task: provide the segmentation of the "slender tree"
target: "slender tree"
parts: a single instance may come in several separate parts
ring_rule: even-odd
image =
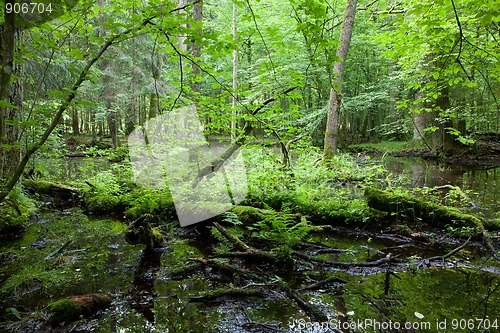
[[[340,35],[340,42],[336,53],[338,60],[335,62],[333,71],[335,76],[331,90],[327,115],[327,121],[324,144],[324,162],[329,160],[336,154],[338,139],[338,122],[341,99],[342,99],[341,90],[344,76],[345,64],[349,47],[350,45],[356,11],[357,0],[348,0],[346,4],[341,32]]]
[[[231,139],[234,141],[236,138],[236,132],[237,122],[236,118],[237,114],[236,112],[237,102],[237,97],[238,79],[237,75],[238,67],[238,51],[235,47],[232,54],[233,59],[232,68],[233,69],[232,76],[232,87],[233,91],[232,102],[232,109],[231,132]],[[236,43],[237,37],[237,4],[233,3],[232,29],[233,38],[233,42]]]

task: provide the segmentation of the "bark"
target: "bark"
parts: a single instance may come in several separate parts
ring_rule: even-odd
[[[439,114],[450,108],[449,90],[447,86],[442,89],[440,95],[436,101],[436,108],[433,127],[434,126],[438,128],[433,134],[432,139],[432,145],[433,151],[437,154],[443,152],[447,154],[452,152],[455,145],[455,137],[447,132],[446,128],[453,127],[453,121],[448,117],[443,119]]]
[[[195,98],[196,100],[196,95],[200,93],[200,82],[198,77],[200,73],[200,68],[194,63],[192,63],[192,78],[190,84],[192,92],[195,94]],[[202,22],[203,14],[203,1],[198,1],[193,4],[193,9],[192,16],[194,20],[198,22]],[[201,47],[202,46],[195,42],[191,46],[191,54],[195,60],[201,56]],[[201,28],[196,29],[196,33],[199,37],[201,34]]]
[[[236,109],[237,103],[237,86],[238,81],[237,77],[238,63],[238,53],[237,49],[234,49],[232,54],[233,58],[233,70],[232,87],[233,91],[232,102],[232,109],[231,132],[231,139],[233,142],[236,138],[236,130],[237,126],[236,119],[237,113]],[[232,31],[234,44],[236,43],[237,37],[237,5],[233,3]]]
[[[22,81],[23,75],[23,66],[21,62],[16,62],[14,58],[14,53],[19,53],[17,49],[22,41],[22,30],[15,27],[15,18],[13,13],[5,13],[5,21],[0,28],[0,62],[2,66],[0,82],[0,99],[11,105],[0,105],[0,178],[7,177],[13,173],[15,168],[21,159],[21,150],[20,146],[21,136],[21,129],[19,125],[15,124],[7,124],[6,121],[21,121],[23,100],[23,85]],[[17,78],[11,83],[12,76]]]
[[[327,116],[327,121],[324,144],[324,160],[327,161],[333,157],[336,153],[338,140],[338,121],[341,99],[341,91],[347,55],[350,44],[356,11],[357,0],[348,0],[346,5],[340,38],[340,42],[336,54],[339,60],[335,62],[333,71],[336,77],[330,92],[330,97]]]

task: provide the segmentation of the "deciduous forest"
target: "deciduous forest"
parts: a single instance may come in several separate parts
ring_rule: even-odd
[[[2,0],[0,22],[0,332],[497,332],[500,316],[500,1],[458,0],[116,0]]]

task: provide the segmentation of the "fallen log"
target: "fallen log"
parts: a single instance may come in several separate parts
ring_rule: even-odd
[[[48,307],[50,314],[48,322],[51,326],[54,326],[76,320],[82,317],[89,317],[98,311],[105,308],[111,304],[112,300],[112,296],[97,294],[86,294],[63,299],[50,303]]]
[[[482,222],[478,217],[468,214],[462,213],[455,208],[442,206],[407,194],[396,194],[366,186],[365,191],[365,196],[368,206],[371,208],[393,214],[409,223],[417,224],[424,223],[435,227],[442,228],[449,226],[456,228],[468,227],[474,229],[474,235],[482,238],[485,246],[492,255],[498,260],[500,260],[500,256],[497,252],[491,239]]]
[[[70,201],[76,198],[79,193],[79,189],[77,188],[62,184],[46,181],[28,179],[24,178],[22,182],[22,186],[27,190],[32,193],[41,194],[47,195],[52,197],[59,201]]]
[[[377,189],[370,187],[366,187],[364,194],[369,207],[381,211],[387,212],[395,215],[410,223],[417,224],[422,222],[436,227],[442,228],[449,225],[455,227],[474,227],[478,235],[484,228],[480,219],[472,215],[462,213],[455,208],[442,206],[407,194],[397,194],[382,190]]]

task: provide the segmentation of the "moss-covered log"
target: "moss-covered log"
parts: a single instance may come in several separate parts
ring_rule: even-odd
[[[484,227],[480,219],[472,215],[462,213],[455,208],[442,206],[407,194],[397,194],[369,187],[365,188],[365,197],[369,207],[381,211],[396,215],[402,219],[410,223],[423,223],[440,228],[451,226],[456,228],[463,227],[472,227],[477,234],[482,234]]]
[[[65,203],[73,201],[77,198],[80,192],[78,188],[73,187],[66,185],[47,181],[24,179],[22,182],[22,186],[30,193],[47,195],[54,198],[58,202],[65,202]]]
[[[111,304],[112,298],[111,296],[98,294],[89,294],[85,295],[74,296],[70,298],[63,299],[50,303],[48,307],[50,314],[48,322],[50,325],[55,326],[62,323],[66,323],[78,319],[82,317],[86,318],[92,315],[98,311],[105,308]]]

